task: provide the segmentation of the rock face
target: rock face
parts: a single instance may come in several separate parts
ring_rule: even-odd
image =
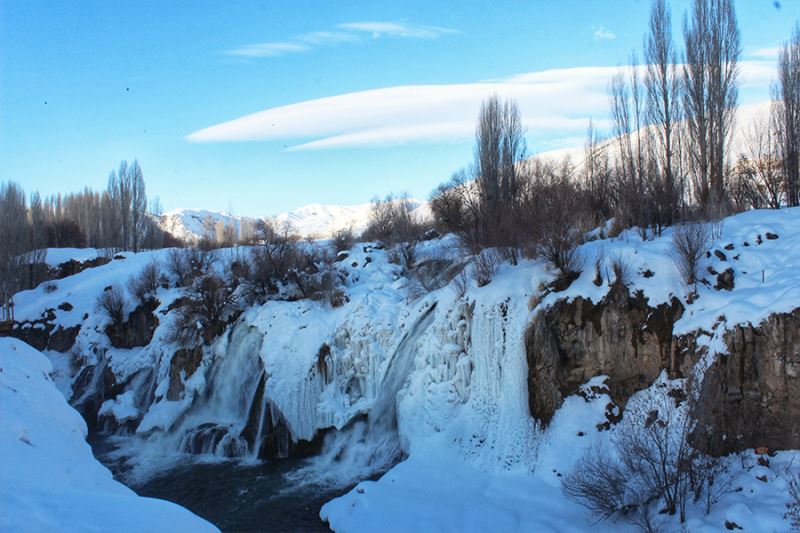
[[[182,348],[177,350],[173,356],[170,363],[169,378],[169,387],[167,393],[167,399],[172,401],[180,399],[184,386],[183,379],[187,379],[192,376],[199,366],[203,357],[203,348],[199,345],[193,348]]]
[[[795,449],[800,447],[800,308],[788,314],[774,314],[759,325],[739,325],[726,333],[725,339],[730,354],[718,357],[706,372],[699,400],[695,409],[695,415],[700,421],[696,438],[698,444],[713,453],[727,453],[743,449],[763,446],[773,449]]]
[[[526,334],[526,349],[529,369],[528,382],[530,411],[534,417],[547,424],[565,397],[574,394],[580,385],[595,375],[608,375],[611,397],[622,406],[634,392],[650,385],[664,367],[676,378],[685,370],[682,359],[677,357],[678,347],[672,343],[672,326],[683,314],[683,307],[677,300],[655,307],[648,306],[647,299],[640,294],[630,295],[626,287],[617,284],[598,305],[585,298],[576,298],[571,301],[561,300],[536,315]]]
[[[106,333],[112,345],[116,348],[124,348],[126,349],[148,345],[151,341],[156,328],[158,327],[159,321],[154,312],[160,303],[156,300],[151,299],[146,301],[129,314],[127,321],[120,323],[111,323],[106,329]]]
[[[576,393],[579,386],[595,375],[607,375],[610,394],[615,402],[622,407],[633,393],[651,385],[662,370],[666,370],[671,378],[686,377],[706,349],[696,341],[702,332],[676,337],[672,333],[674,324],[683,314],[683,307],[678,300],[652,308],[641,294],[631,296],[624,287],[614,287],[602,301],[596,304],[586,299],[561,300],[536,315],[527,331],[526,346],[529,371],[528,380],[530,413],[546,425],[565,397]],[[800,447],[800,308],[788,314],[774,314],[759,325],[738,325],[724,334],[729,354],[717,356],[705,374],[693,412],[699,427],[692,436],[694,444],[709,453],[722,454],[760,446],[776,449],[795,449]]]
[[[52,322],[56,319],[53,309],[48,309],[40,319],[33,321],[17,322],[8,334],[25,342],[39,351],[52,350],[64,353],[69,351],[73,346],[81,328],[81,325],[65,328],[61,326],[56,327]]]

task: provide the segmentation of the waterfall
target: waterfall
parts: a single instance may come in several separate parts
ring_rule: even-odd
[[[356,481],[387,470],[402,457],[403,452],[397,428],[397,396],[413,368],[420,338],[433,321],[436,304],[432,303],[422,313],[403,336],[389,360],[374,401],[366,419],[360,418],[352,422],[345,428],[326,437],[321,455],[310,460],[307,466],[287,475],[288,480],[302,484],[308,483],[332,486],[347,486]]]

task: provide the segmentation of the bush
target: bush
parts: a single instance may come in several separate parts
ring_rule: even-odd
[[[707,511],[730,486],[730,478],[724,465],[720,459],[701,454],[688,442],[695,425],[689,414],[689,407],[683,398],[694,398],[693,393],[660,381],[653,388],[630,400],[622,422],[612,441],[613,449],[611,453],[601,454],[595,449],[590,449],[577,463],[575,469],[562,481],[562,489],[567,497],[585,507],[602,520],[620,514],[635,522],[645,530],[651,530],[649,510],[650,504],[657,501],[663,502],[665,512],[671,515],[679,513],[681,524],[685,521],[685,509],[689,500],[697,501],[705,494]]]
[[[498,270],[500,265],[497,255],[493,250],[488,249],[482,251],[475,256],[473,267],[473,277],[476,282],[478,287],[482,287],[489,284]]]
[[[233,295],[233,290],[218,276],[212,274],[195,279],[187,291],[187,298],[179,309],[175,320],[173,324],[172,339],[184,345],[194,345],[201,337],[206,344],[222,333],[229,314],[236,309],[236,301]]]
[[[96,308],[97,310],[105,313],[113,322],[118,324],[124,322],[124,314],[125,302],[124,293],[120,287],[113,285],[105,289],[98,298]]]
[[[415,217],[412,212],[415,207],[408,195],[395,196],[391,194],[382,199],[377,198],[373,200],[368,224],[362,236],[367,241],[377,241],[388,247],[398,243],[415,241],[424,233],[426,228]]]
[[[133,275],[129,281],[129,288],[132,293],[141,304],[148,299],[154,297],[160,282],[161,275],[158,261],[154,260],[147,264],[138,275]]]
[[[216,261],[215,255],[195,247],[191,248],[174,249],[169,252],[167,263],[167,271],[175,278],[177,286],[183,287],[191,284],[193,280],[208,273]]]
[[[696,284],[698,271],[701,260],[711,242],[710,235],[710,228],[706,222],[687,222],[675,228],[673,235],[673,245],[672,256],[681,276],[688,286]]]
[[[351,249],[354,243],[354,235],[351,227],[338,229],[333,235],[333,244],[336,252],[346,251]]]
[[[625,286],[630,282],[632,271],[629,261],[621,255],[613,256],[610,261],[611,269],[614,276],[614,286]]]

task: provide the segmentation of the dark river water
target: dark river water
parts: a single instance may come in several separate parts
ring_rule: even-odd
[[[305,460],[291,458],[244,464],[233,461],[218,463],[187,462],[177,465],[142,484],[130,485],[139,495],[163,499],[177,503],[214,524],[225,532],[327,532],[331,530],[319,519],[319,511],[323,504],[346,492],[350,489],[332,489],[311,485],[300,485],[286,480],[284,476],[305,464]],[[110,468],[117,479],[126,482],[120,472],[125,470],[125,466],[108,460],[107,454],[114,446],[101,435],[93,434],[89,439],[96,456]]]
[[[320,506],[344,492],[309,486],[297,487],[287,483],[284,474],[300,466],[302,460],[292,459],[270,461],[255,465],[241,465],[232,462],[219,464],[187,464],[179,466],[159,477],[150,480],[143,485],[133,487],[140,495],[165,499],[179,504],[215,524],[223,531],[308,532],[330,531],[326,524],[319,519]]]

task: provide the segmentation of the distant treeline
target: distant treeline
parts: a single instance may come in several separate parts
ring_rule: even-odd
[[[7,295],[35,283],[29,265],[44,262],[44,249],[51,247],[92,247],[107,250],[111,253],[121,250],[137,251],[179,244],[172,237],[161,230],[157,223],[160,206],[157,200],[148,206],[145,183],[141,167],[136,160],[130,165],[124,160],[116,170],[111,171],[106,190],[98,191],[87,188],[80,192],[42,197],[36,190],[28,196],[19,184],[12,182],[0,184],[0,259],[1,290]]]

